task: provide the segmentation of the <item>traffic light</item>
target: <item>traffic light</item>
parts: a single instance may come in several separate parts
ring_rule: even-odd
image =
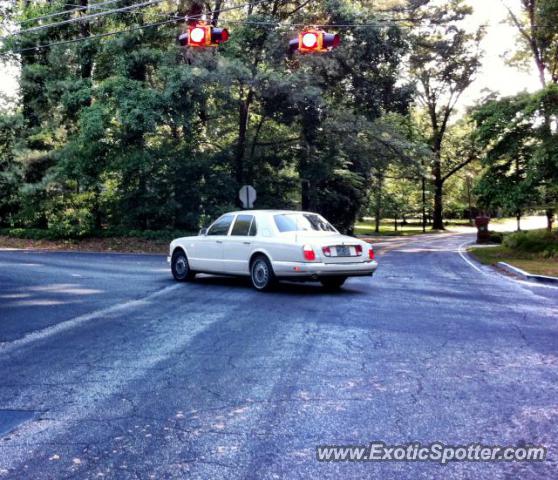
[[[297,39],[292,39],[289,43],[289,50],[292,52],[296,50],[303,53],[325,52],[337,47],[340,43],[340,36],[337,34],[326,33],[325,31],[312,28],[308,28],[301,32],[300,32]]]
[[[183,33],[178,36],[178,43],[183,46],[202,47],[215,47],[222,43],[226,42],[229,38],[229,34],[227,29],[214,27],[203,22],[198,22],[188,26],[188,31]]]

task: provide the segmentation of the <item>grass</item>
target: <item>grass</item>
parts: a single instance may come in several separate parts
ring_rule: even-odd
[[[428,225],[425,232],[422,231],[422,223],[413,221],[409,222],[405,225],[400,225],[398,221],[398,230],[396,232],[393,220],[386,219],[381,221],[380,226],[380,231],[375,233],[375,224],[374,219],[367,218],[361,222],[357,222],[354,229],[354,233],[357,235],[402,236],[408,236],[433,233],[437,233],[439,231],[432,230]]]
[[[552,276],[558,277],[558,233],[549,233],[545,230],[533,230],[531,231],[504,234],[503,245],[489,248],[477,247],[470,248],[469,252],[475,256],[482,264],[493,265],[499,262],[505,262],[533,274]]]

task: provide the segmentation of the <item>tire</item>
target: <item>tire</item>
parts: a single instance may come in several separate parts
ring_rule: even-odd
[[[348,277],[339,276],[341,277],[330,277],[324,278],[320,280],[324,288],[328,289],[329,290],[335,290],[340,289],[342,285],[343,285],[347,278]]]
[[[171,270],[174,278],[178,281],[190,281],[194,279],[196,274],[192,271],[190,269],[187,257],[185,253],[182,249],[178,248],[173,253],[171,261]]]
[[[259,291],[268,291],[276,284],[276,279],[269,259],[263,255],[258,255],[252,262],[250,266],[250,275],[252,286]]]

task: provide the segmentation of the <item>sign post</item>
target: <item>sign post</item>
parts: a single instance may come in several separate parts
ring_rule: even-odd
[[[243,208],[248,209],[253,208],[253,204],[257,197],[256,190],[250,185],[243,185],[239,191],[239,198],[242,204]]]

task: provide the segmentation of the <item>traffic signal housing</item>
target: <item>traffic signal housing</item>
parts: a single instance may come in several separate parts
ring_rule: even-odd
[[[184,32],[178,36],[178,41],[182,46],[201,47],[217,47],[218,45],[228,41],[229,37],[228,29],[223,28],[219,28],[199,22],[194,24],[189,25],[187,32]]]
[[[337,34],[328,33],[322,30],[312,28],[308,28],[299,33],[298,39],[292,39],[289,43],[289,50],[292,52],[296,50],[302,53],[320,53],[329,51],[340,45],[340,36]]]

